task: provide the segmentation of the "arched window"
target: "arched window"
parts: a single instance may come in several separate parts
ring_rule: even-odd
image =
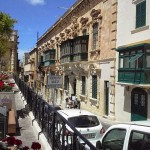
[[[95,23],[93,26],[93,50],[99,49],[98,48],[98,23]]]

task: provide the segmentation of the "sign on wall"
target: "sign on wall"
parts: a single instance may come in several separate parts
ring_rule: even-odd
[[[49,75],[48,77],[47,84],[47,88],[61,88],[62,86],[62,76],[58,75]]]

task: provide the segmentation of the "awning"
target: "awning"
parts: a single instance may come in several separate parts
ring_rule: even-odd
[[[149,84],[142,84],[130,83],[120,82],[116,82],[117,85],[126,86],[135,87],[139,87],[147,89],[148,88],[149,90],[150,86]]]
[[[150,39],[148,40],[146,40],[132,43],[122,46],[119,47],[115,50],[118,51],[126,50],[138,47],[148,46],[150,49]]]
[[[139,58],[144,54],[142,52],[141,54],[136,54],[135,56],[131,57],[131,60],[130,58],[128,62],[133,62]]]

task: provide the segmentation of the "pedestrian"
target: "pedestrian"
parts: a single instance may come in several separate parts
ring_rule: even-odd
[[[70,107],[69,106],[68,104],[69,100],[69,97],[68,97],[64,100],[66,100],[66,108]]]
[[[68,102],[69,108],[72,108],[73,106],[73,100],[72,102],[71,97],[69,97]]]
[[[73,102],[74,106],[74,108],[78,108],[78,104],[77,99],[76,97]]]

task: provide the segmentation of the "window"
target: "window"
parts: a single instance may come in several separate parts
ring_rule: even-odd
[[[55,50],[51,50],[50,53],[50,60],[53,59],[55,59]]]
[[[40,63],[43,62],[43,56],[40,55],[39,57],[39,61]]]
[[[150,49],[147,49],[146,52],[146,68],[150,68]]]
[[[86,83],[85,76],[82,76],[82,95],[85,95],[85,89]]]
[[[92,98],[98,99],[97,98],[97,77],[98,76],[94,75],[92,77]]]
[[[50,50],[46,53],[45,54],[45,61],[55,59],[55,51],[56,50],[52,49]]]
[[[68,76],[65,76],[64,81],[64,88],[65,90],[69,90],[69,80]]]
[[[124,68],[129,68],[129,57],[125,56],[127,57],[124,57]]]
[[[94,127],[99,125],[99,122],[97,117],[95,116],[84,115],[82,116],[83,115],[79,115],[81,116],[73,117],[68,118],[68,121],[76,127],[80,128],[79,127],[81,128],[88,127]]]
[[[93,50],[99,49],[98,48],[98,23],[95,23],[93,26]]]
[[[150,134],[141,132],[139,131],[133,131],[131,134],[129,143],[128,148],[128,150],[149,150],[150,148]]]
[[[126,130],[124,129],[114,129],[112,130],[111,130],[107,133],[103,139],[102,144],[103,149],[116,150],[121,150],[123,149],[124,141],[126,133]]]
[[[119,68],[131,69],[129,68],[134,69],[143,68],[144,66],[144,58],[143,54],[144,55],[143,51],[139,50],[137,50],[135,54],[135,50],[134,53],[131,51],[130,52],[126,51],[126,53],[121,53],[119,56]]]
[[[146,0],[144,0],[144,1],[136,5],[136,28],[138,28],[146,25]]]
[[[123,68],[123,58],[119,58],[119,68]]]

